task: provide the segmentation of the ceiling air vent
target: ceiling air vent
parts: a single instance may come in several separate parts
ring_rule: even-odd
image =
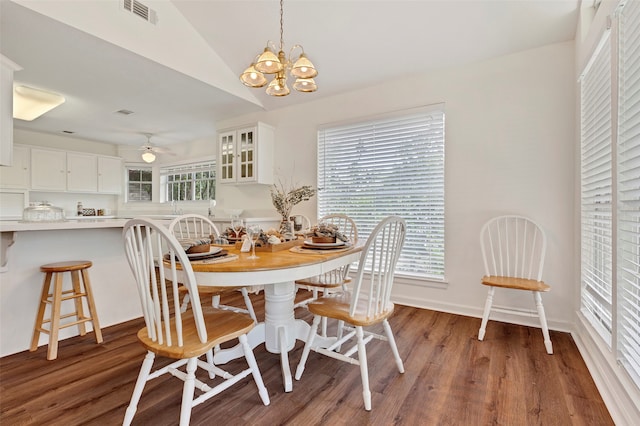
[[[157,21],[156,12],[137,0],[123,0],[123,8],[127,11],[132,13],[155,25]]]

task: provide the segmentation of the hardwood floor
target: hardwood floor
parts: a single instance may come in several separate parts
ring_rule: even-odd
[[[248,378],[192,410],[191,425],[392,425],[613,425],[612,420],[570,335],[566,333],[551,332],[555,355],[546,355],[540,329],[490,322],[484,342],[476,340],[480,319],[402,306],[398,306],[391,322],[405,367],[405,374],[399,374],[385,342],[375,341],[368,345],[368,352],[373,410],[367,413],[363,407],[359,368],[311,352],[303,378],[294,382],[293,393],[284,393],[277,354],[268,353],[261,344],[254,352],[271,399],[271,406],[262,406],[254,382]],[[103,329],[104,344],[96,344],[93,334],[60,341],[57,361],[46,361],[46,346],[41,346],[35,353],[25,352],[0,358],[0,425],[116,425],[122,422],[144,354],[135,336],[144,321],[140,319]],[[147,383],[134,421],[135,425],[173,425],[178,423],[182,382],[168,375]],[[251,296],[259,319],[264,317],[263,294]],[[289,358],[293,372],[303,349],[299,341]],[[243,368],[242,361],[237,360],[225,365],[233,372]],[[239,293],[224,302],[243,306]],[[309,312],[298,310],[297,315],[310,320]]]

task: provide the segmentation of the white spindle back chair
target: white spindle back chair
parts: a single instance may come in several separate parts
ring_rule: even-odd
[[[253,320],[244,314],[201,307],[194,274],[188,258],[177,239],[160,223],[149,219],[139,218],[130,220],[125,225],[123,231],[125,253],[134,276],[141,303],[145,326],[138,334],[139,341],[147,350],[123,423],[128,426],[133,419],[146,382],[163,374],[168,373],[184,381],[179,425],[188,425],[192,408],[252,374],[262,401],[265,405],[269,405],[269,398],[246,335],[254,326]],[[210,352],[213,346],[239,338],[249,368],[232,375],[209,362],[201,361],[199,357]],[[180,310],[178,286],[183,285],[187,290],[193,302],[191,311],[184,313]],[[156,355],[177,360],[169,365],[151,372]],[[198,367],[205,369],[213,380],[216,376],[219,383],[205,383],[194,376]],[[195,386],[203,392],[194,399]],[[155,253],[163,253],[159,260]],[[186,365],[186,372],[179,368]]]
[[[403,373],[404,369],[388,319],[393,312],[394,306],[390,299],[394,280],[395,268],[405,239],[406,225],[402,217],[390,216],[381,221],[372,232],[363,248],[351,292],[345,291],[324,296],[308,304],[309,311],[314,314],[313,323],[294,377],[299,381],[303,373],[308,356],[311,350],[335,359],[360,366],[364,404],[367,411],[371,410],[371,395],[369,384],[366,346],[373,338],[388,341],[398,370]],[[317,329],[321,319],[326,317],[339,320],[337,340],[330,347],[322,348],[314,345]],[[363,329],[381,322],[386,335],[379,335]],[[357,341],[351,347],[343,351],[341,346],[355,337]],[[344,323],[350,324],[349,328],[343,327]],[[348,330],[347,334],[343,335],[343,329]],[[357,353],[357,358],[352,357]]]
[[[496,287],[520,290],[527,290],[532,292],[540,321],[546,350],[549,354],[553,354],[544,308],[542,302],[541,293],[549,290],[550,286],[542,281],[543,269],[546,251],[546,235],[540,226],[529,218],[515,215],[506,215],[493,218],[484,224],[480,233],[480,243],[484,263],[485,273],[481,283],[490,287],[486,301],[478,339],[483,341],[486,331],[486,327],[492,307]],[[493,308],[494,311],[502,311],[513,313],[512,310]]]
[[[248,313],[253,320],[257,322],[257,318],[249,295],[247,287],[224,287],[198,286],[199,295],[210,295],[212,298],[212,306],[221,309],[231,310],[237,312]],[[214,239],[220,235],[217,226],[208,218],[198,214],[185,214],[173,219],[169,225],[169,231],[179,239],[184,238],[191,238],[210,237]],[[220,303],[221,296],[225,293],[240,290],[245,303],[246,309]],[[182,287],[180,290],[184,295],[182,306],[183,313],[187,309],[190,301],[190,296]]]
[[[310,302],[317,299],[319,295],[319,290],[324,295],[328,295],[333,289],[340,288],[347,291],[347,286],[350,281],[349,275],[350,265],[346,265],[318,276],[302,279],[295,282],[297,288],[303,288],[312,291],[312,296],[297,303],[294,308],[305,306]],[[330,214],[322,217],[318,223],[335,224],[342,234],[346,236],[351,244],[357,244],[358,240],[358,233],[355,221],[349,216],[342,214]],[[322,335],[326,337],[327,327],[327,321],[323,318],[322,325]]]

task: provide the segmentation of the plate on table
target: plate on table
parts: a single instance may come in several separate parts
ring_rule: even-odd
[[[189,258],[191,260],[203,258],[212,257],[222,251],[222,248],[220,247],[215,246],[211,246],[209,251],[208,252],[196,253],[186,253]]]
[[[343,241],[339,241],[328,243],[316,243],[311,240],[305,240],[303,246],[308,248],[321,249],[327,249],[342,248],[346,246],[348,244]]]

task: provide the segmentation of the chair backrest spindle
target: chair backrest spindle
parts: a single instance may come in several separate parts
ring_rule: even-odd
[[[390,216],[381,221],[373,230],[363,248],[354,282],[353,293],[350,308],[350,315],[354,315],[358,304],[367,301],[367,317],[373,317],[386,310],[389,306],[396,265],[404,242],[406,231],[406,222],[398,216]]]
[[[180,311],[179,282],[186,287],[192,300],[192,310],[198,336],[201,342],[206,342],[207,334],[195,278],[188,257],[175,236],[163,225],[150,219],[138,218],[127,221],[123,230],[125,252],[136,282],[148,336],[153,341],[166,346],[183,346],[183,322],[185,318]]]
[[[539,225],[525,217],[512,215],[495,217],[483,225],[480,236],[481,248],[486,276],[506,276],[530,279],[541,280],[546,248],[546,237]]]

